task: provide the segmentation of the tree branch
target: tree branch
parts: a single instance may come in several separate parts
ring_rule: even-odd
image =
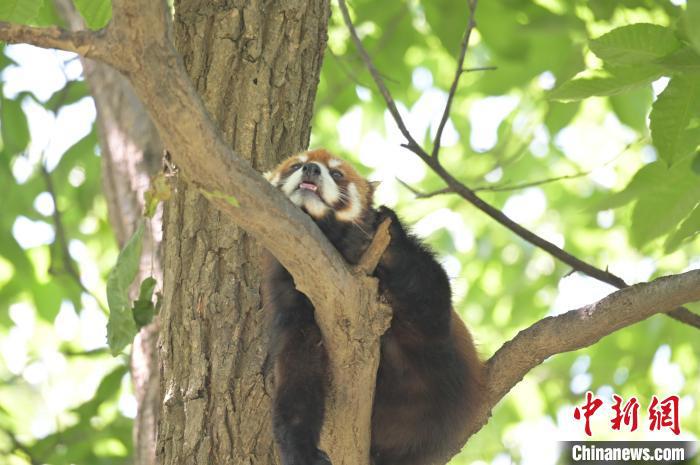
[[[344,0],[339,0],[339,6],[345,23],[349,30],[352,39],[360,56],[367,67],[386,103],[388,108],[399,128],[399,129],[408,142],[412,145],[419,146],[413,138],[402,119],[394,101],[379,72],[374,65],[362,43],[352,23],[347,6]]]
[[[45,48],[53,48],[76,53],[82,56],[97,59],[112,64],[116,64],[115,58],[110,52],[110,42],[107,38],[106,30],[98,31],[90,31],[86,30],[72,32],[56,27],[35,27],[4,22],[0,20],[0,40],[10,43],[25,43]]]
[[[460,47],[460,54],[457,63],[455,75],[449,91],[448,97],[441,120],[438,127],[433,145],[433,149],[431,153],[431,157],[437,160],[440,151],[442,134],[450,114],[451,107],[459,82],[461,76],[464,72],[463,66],[471,35],[472,32],[476,25],[475,18],[475,12],[478,0],[467,0],[467,4],[469,9],[469,17]]]
[[[380,90],[393,117],[407,141],[403,146],[414,153],[448,185],[446,189],[457,194],[496,221],[526,241],[540,248],[572,268],[598,280],[612,285],[620,289],[629,286],[623,279],[607,271],[598,268],[572,255],[550,242],[510,219],[501,211],[483,200],[471,189],[452,176],[439,162],[437,158],[430,155],[416,142],[407,129],[400,115],[396,110],[396,104],[383,82],[382,78],[377,71],[358,36],[350,17],[344,0],[338,0],[345,23],[357,48],[376,84]],[[671,317],[681,322],[700,328],[700,315],[695,314],[687,309],[681,307],[666,313]]]
[[[576,350],[593,344],[611,333],[688,302],[700,300],[700,270],[694,270],[681,274],[663,277],[647,283],[638,284],[615,292],[595,303],[555,316],[544,318],[516,335],[513,339],[505,343],[486,363],[485,402],[475,406],[476,410],[470,420],[463,438],[464,443],[488,422],[493,408],[527,373],[552,355]],[[442,458],[443,464],[460,450],[455,448]]]
[[[376,282],[373,278],[357,276],[308,217],[283,196],[225,144],[194,88],[171,41],[168,11],[164,2],[144,0],[114,0],[113,33],[128,45],[131,54],[118,60],[129,67],[126,71],[137,93],[155,120],[164,142],[185,177],[203,191],[211,193],[212,202],[265,245],[293,275],[300,290],[309,296],[317,310],[316,317],[324,335],[334,376],[355,370],[362,376],[361,382],[375,378],[378,361],[378,337],[389,322],[377,304]],[[619,291],[594,304],[572,312],[540,321],[503,346],[488,362],[488,399],[475,417],[465,440],[485,423],[492,407],[529,370],[550,355],[590,345],[609,333],[686,302],[700,299],[700,271],[692,271]],[[621,279],[579,260],[513,222],[454,178],[411,137],[378,73],[372,66],[370,71],[408,143],[407,147],[419,156],[457,193],[522,237],[552,253],[564,254],[562,260],[575,260],[575,268],[604,281],[626,286]],[[334,393],[341,398],[329,399],[331,407],[342,406],[329,419],[331,440],[343,442],[349,437],[368,443],[368,428],[355,431],[358,417],[366,416],[372,404],[372,392],[361,392],[351,399],[342,398],[348,390]],[[350,21],[344,0],[339,0],[346,23],[359,50],[364,50]],[[365,303],[378,314],[368,317],[356,311]],[[162,76],[168,76],[167,92],[162,85]],[[370,57],[361,52],[364,60],[371,65]],[[359,463],[345,459],[335,463]],[[333,382],[342,386],[345,378]],[[367,460],[363,449],[359,459]],[[324,270],[323,277],[315,270]]]

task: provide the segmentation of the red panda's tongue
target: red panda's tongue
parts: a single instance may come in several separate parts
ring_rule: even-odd
[[[315,184],[307,182],[302,182],[301,184],[300,182],[299,188],[302,189],[309,190],[315,192],[317,191],[317,187]]]

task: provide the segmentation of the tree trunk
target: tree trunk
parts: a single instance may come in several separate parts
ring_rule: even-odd
[[[255,241],[204,199],[195,189],[176,179],[174,194],[164,212],[164,303],[161,315],[160,353],[162,406],[157,439],[157,459],[163,464],[274,463],[276,455],[272,443],[269,394],[265,381],[266,333],[261,308],[259,259],[261,250]],[[234,1],[180,0],[175,2],[175,38],[187,69],[210,114],[238,153],[249,155],[252,166],[263,171],[291,153],[307,148],[312,110],[326,38],[329,4],[324,0],[272,2]]]

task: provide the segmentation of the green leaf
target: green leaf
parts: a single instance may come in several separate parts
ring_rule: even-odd
[[[694,121],[694,127],[697,127],[700,114],[700,82],[692,76],[677,75],[673,77],[665,89],[658,97],[652,108],[650,116],[650,127],[653,142],[657,149],[661,158],[665,160],[670,164],[684,156],[689,155],[686,151],[689,145],[693,149],[693,128],[689,128],[689,124]]]
[[[700,198],[700,177],[690,169],[692,162],[688,156],[684,161],[666,169],[664,173],[658,172],[663,175],[652,184],[648,186],[648,190],[641,195],[632,212],[631,230],[630,231],[632,242],[636,247],[641,248],[652,240],[666,234],[678,225],[696,206]]]
[[[422,4],[427,22],[446,50],[457,53],[467,21],[469,13],[466,2],[461,2],[455,3],[450,0],[433,0]],[[450,11],[450,14],[445,14],[446,11]]]
[[[620,27],[590,42],[590,48],[597,56],[607,63],[615,65],[631,65],[644,64],[667,55],[680,47],[680,42],[676,39],[673,30],[659,25],[641,23]]]
[[[89,94],[85,81],[80,80],[80,81],[75,80],[73,81],[68,81],[64,87],[53,94],[44,104],[45,108],[55,113],[57,113],[60,108],[76,102]]]
[[[144,216],[151,218],[155,215],[156,209],[160,202],[169,200],[172,194],[170,186],[166,178],[164,173],[160,173],[152,178],[150,187],[144,194],[145,207]]]
[[[131,308],[129,296],[129,287],[135,278],[138,271],[141,252],[145,220],[142,219],[131,238],[127,242],[118,257],[116,265],[109,274],[106,287],[107,299],[110,312],[107,328],[108,344],[113,356],[118,355],[133,339],[137,331],[131,312]]]
[[[74,4],[90,29],[100,29],[106,26],[112,15],[111,0],[74,0]]]
[[[648,85],[633,90],[627,93],[611,96],[610,101],[612,107],[619,120],[624,124],[636,130],[641,133],[645,133],[647,129],[647,118],[653,99],[652,87]]]
[[[134,320],[138,328],[148,325],[153,319],[155,312],[155,307],[152,300],[153,295],[157,282],[153,277],[148,277],[142,281],[140,287],[139,298],[134,303],[132,310]]]
[[[579,100],[593,96],[610,96],[630,91],[652,82],[662,75],[662,70],[656,66],[638,66],[632,67],[617,68],[603,72],[603,74],[596,76],[575,78],[564,83],[549,94],[549,98],[564,101]]]
[[[700,54],[690,47],[684,47],[660,59],[655,61],[671,72],[700,73]]]
[[[581,104],[578,102],[564,103],[556,101],[549,101],[548,110],[544,122],[549,130],[550,134],[554,135],[560,130],[571,122],[579,111]]]
[[[28,145],[30,138],[28,123],[19,101],[2,98],[2,109],[0,122],[2,139],[4,146],[4,151],[12,155],[22,152]]]
[[[687,4],[684,19],[686,32],[695,50],[700,54],[700,0],[687,0]]]
[[[42,5],[43,0],[2,0],[0,3],[0,20],[16,23],[29,23],[36,17]]]
[[[676,231],[669,235],[664,245],[664,249],[666,253],[670,253],[674,251],[686,240],[694,237],[700,234],[700,202],[685,220],[681,224]]]
[[[666,166],[661,161],[656,161],[643,166],[633,177],[627,186],[622,191],[614,193],[609,196],[596,205],[596,209],[601,210],[612,209],[620,207],[638,198],[652,186],[662,181],[666,172]]]
[[[210,192],[202,189],[200,191],[205,198],[210,201],[218,199],[223,200],[230,205],[234,207],[239,207],[239,204],[236,198],[233,196],[228,195],[220,191],[214,191]]]
[[[65,21],[61,18],[59,16],[57,12],[53,1],[43,1],[41,7],[32,22],[35,25],[41,27],[54,26],[65,27]]]
[[[72,410],[79,415],[81,419],[88,420],[97,415],[99,407],[106,401],[116,397],[120,390],[123,377],[127,374],[129,368],[125,365],[120,365],[111,372],[104,376],[100,382],[92,399],[84,403]]]

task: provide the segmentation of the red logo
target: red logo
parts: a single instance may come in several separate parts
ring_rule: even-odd
[[[668,427],[675,435],[680,435],[679,408],[679,396],[672,395],[660,401],[654,394],[648,409],[650,423],[648,431],[658,431]],[[613,394],[614,403],[612,407],[615,416],[611,419],[612,430],[619,432],[623,424],[630,432],[637,430],[640,405],[636,397],[631,397],[626,403],[618,394]],[[597,398],[589,390],[586,394],[586,400],[584,405],[575,408],[573,416],[577,420],[584,419],[585,423],[584,430],[587,436],[591,436],[590,419],[599,409],[603,404],[602,400]]]

